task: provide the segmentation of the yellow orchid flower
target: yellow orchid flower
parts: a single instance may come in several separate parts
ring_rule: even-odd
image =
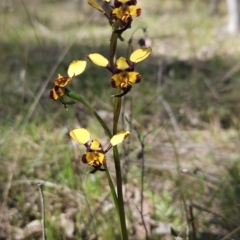
[[[141,76],[139,72],[134,71],[135,67],[137,63],[142,61],[147,58],[150,54],[152,50],[150,47],[144,47],[134,51],[130,56],[130,62],[125,59],[127,58],[122,57],[118,58],[116,62],[114,67],[111,67],[108,60],[103,56],[102,55],[97,53],[89,54],[87,57],[95,64],[101,67],[104,67],[108,69],[112,74],[111,80],[111,84],[113,88],[120,87],[123,91],[124,92],[119,95],[115,95],[115,97],[120,97],[124,95],[131,90],[133,84],[139,83],[141,80]]]
[[[86,61],[74,60],[76,61],[71,62],[68,69],[68,76],[63,76],[59,74],[58,73],[58,78],[54,80],[54,84],[55,86],[50,92],[50,98],[56,100],[60,97],[64,96],[64,88],[68,85],[69,85],[75,76],[79,75],[85,70],[86,66]]]
[[[98,170],[103,171],[105,171],[105,169],[100,167],[106,164],[106,158],[105,154],[114,146],[120,143],[128,136],[129,136],[130,132],[125,130],[126,131],[121,131],[116,134],[111,138],[109,146],[104,150],[101,144],[98,140],[94,139],[89,143],[90,139],[90,135],[89,131],[83,128],[81,128],[73,130],[69,133],[72,138],[79,143],[85,145],[86,149],[86,153],[82,156],[82,162],[90,165],[95,168],[89,173],[94,173]]]
[[[141,8],[137,6],[136,5],[137,1],[135,0],[115,0],[114,3],[114,8],[111,13],[112,18],[115,19],[119,19],[123,22],[121,23],[127,23],[129,19],[131,20],[133,15],[137,17],[141,15]]]

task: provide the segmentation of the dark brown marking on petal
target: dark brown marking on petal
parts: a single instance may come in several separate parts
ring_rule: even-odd
[[[116,14],[111,12],[111,17],[112,19],[116,19],[117,20],[118,19]]]
[[[64,96],[64,89],[58,86],[55,86],[54,89],[58,97]]]
[[[139,83],[141,80],[141,74],[137,74],[136,79],[136,83]]]
[[[67,76],[63,77],[62,77],[54,80],[54,82],[55,86],[64,87],[73,79],[70,77],[65,77]]]
[[[136,5],[137,4],[137,0],[130,0],[125,4],[132,5]]]
[[[86,155],[85,153],[82,157],[82,161],[85,165],[87,162]]]
[[[112,148],[112,144],[110,142],[108,146],[104,151],[104,155],[106,153]]]
[[[140,8],[138,9],[137,10],[136,14],[137,16],[137,17],[141,15],[141,8]]]
[[[124,139],[126,139],[130,134],[131,133],[127,133],[126,135],[125,133]]]
[[[50,92],[50,93],[49,97],[54,100],[57,100],[58,97],[55,91],[55,89],[52,89]]]
[[[123,4],[117,0],[114,0],[114,7],[117,8],[121,6]]]
[[[117,87],[115,82],[112,78],[111,80],[111,84],[113,88],[116,88]]]
[[[104,164],[105,166],[106,162],[106,156],[104,154],[104,160],[103,158],[102,164]]]

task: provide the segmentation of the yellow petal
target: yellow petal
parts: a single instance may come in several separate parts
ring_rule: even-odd
[[[92,0],[88,0],[88,4],[95,8],[96,9],[103,13],[105,13],[105,11],[103,9],[96,1]]]
[[[121,84],[122,80],[120,74],[116,74],[112,76],[111,80],[111,84],[113,88],[115,88],[119,86]]]
[[[123,4],[127,3],[129,0],[118,0],[118,2],[121,2]]]
[[[77,61],[73,61],[69,66],[68,71],[68,75],[71,77],[76,76],[80,74],[85,70],[87,62],[86,64],[86,61],[75,60]]]
[[[89,131],[83,128],[79,128],[81,129],[77,129],[73,130],[69,133],[70,135],[73,139],[81,144],[86,144],[90,139],[90,133],[88,132]]]
[[[94,141],[93,139],[90,145],[90,149],[94,151],[98,151],[102,150],[102,149],[101,145],[99,141],[95,139]]]
[[[138,49],[133,52],[130,56],[131,63],[132,62],[137,63],[143,60],[149,56],[152,50],[150,47],[146,48],[148,47],[144,47],[139,49]]]
[[[129,6],[130,15],[132,16],[136,16],[137,17],[141,15],[141,8],[137,6],[131,5],[133,6]]]
[[[108,2],[108,3],[112,0],[103,0],[104,2]]]
[[[121,19],[123,15],[123,10],[122,12],[121,8],[114,8],[111,13],[112,17],[112,18],[117,19]]]
[[[121,131],[119,132],[111,138],[110,142],[112,145],[113,146],[114,146],[120,143],[127,137],[130,135],[130,132],[125,130],[123,131]]]
[[[87,57],[95,64],[102,67],[107,67],[107,66],[109,62],[105,57],[100,54],[96,53],[92,54],[89,54]]]
[[[139,83],[141,80],[141,75],[137,72],[128,72],[128,74],[129,80],[128,78],[129,82],[136,84],[134,83]]]
[[[57,100],[59,97],[57,93],[54,88],[52,90],[51,88],[50,94],[50,98],[54,100]]]
[[[88,164],[93,166],[96,167],[100,166],[106,162],[105,155],[103,153],[87,152],[86,155],[86,161]]]
[[[66,77],[64,77],[60,75],[58,76],[61,77],[54,80],[54,85],[60,87],[64,87],[68,85],[72,80],[74,78],[70,77],[64,76]]]
[[[118,58],[118,60],[116,61],[116,65],[119,70],[127,70],[125,69],[129,68],[129,64],[128,64],[126,59],[123,57],[122,57]]]
[[[58,96],[59,97],[65,96],[64,95],[64,88],[58,87],[60,86],[55,86],[54,89],[56,93]]]

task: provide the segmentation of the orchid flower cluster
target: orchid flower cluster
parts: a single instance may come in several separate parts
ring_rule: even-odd
[[[89,111],[93,113],[96,118],[110,138],[110,144],[104,149],[101,144],[97,139],[90,140],[90,134],[87,129],[81,128],[70,131],[69,135],[77,142],[85,146],[86,152],[82,157],[82,162],[89,165],[94,168],[89,173],[94,173],[97,171],[106,171],[112,194],[119,217],[121,227],[122,239],[127,240],[128,236],[126,227],[122,189],[122,181],[120,159],[116,145],[122,142],[131,133],[127,130],[118,131],[118,122],[121,109],[121,98],[130,92],[134,84],[140,83],[142,74],[135,70],[138,63],[145,59],[151,54],[151,47],[142,47],[132,52],[128,59],[122,56],[118,57],[116,61],[115,60],[117,53],[117,44],[118,40],[123,40],[122,34],[130,28],[134,17],[139,17],[141,14],[141,8],[137,4],[137,0],[115,0],[111,2],[110,0],[103,0],[104,4],[108,4],[111,10],[110,14],[107,14],[101,6],[94,0],[88,0],[89,4],[106,16],[111,27],[110,48],[109,59],[98,53],[91,53],[86,56],[86,60],[75,60],[71,62],[68,68],[67,75],[63,76],[60,73],[57,78],[53,81],[54,85],[50,92],[50,98],[54,100],[59,100],[65,106],[70,103],[65,101],[66,97],[70,98],[83,104]],[[109,81],[111,87],[117,89],[113,95],[114,99],[113,114],[113,127],[111,132],[107,125],[82,96],[69,89],[71,82],[86,69],[87,60],[100,67],[105,68],[111,73],[111,77]],[[107,167],[106,154],[113,147],[113,155],[116,173],[117,191],[117,195]]]
[[[112,74],[110,81],[111,88],[120,88],[123,92],[113,95],[115,97],[121,97],[127,94],[131,89],[133,84],[139,83],[141,80],[141,74],[135,70],[136,64],[148,57],[151,52],[151,48],[142,47],[142,48],[135,50],[130,56],[130,62],[124,57],[119,57],[116,61],[114,65],[111,65],[109,60],[100,54],[96,53],[89,54],[87,58],[96,65],[108,69]],[[109,0],[103,0],[108,3],[112,10],[109,18],[111,26],[114,26],[114,22],[118,21],[119,27],[115,31],[116,35],[122,34],[131,24],[133,16],[137,17],[141,15],[141,7],[136,6],[137,0],[115,0],[113,6]],[[58,73],[58,78],[54,80],[54,88],[50,92],[50,98],[54,100],[59,100],[64,104],[64,97],[66,94],[66,90],[74,78],[82,73],[86,68],[87,62],[84,60],[75,60],[70,64],[67,72],[68,76],[63,76]],[[100,156],[99,160],[95,161],[96,154],[88,154],[83,158],[83,162],[92,166],[96,169],[101,170],[100,166],[107,164],[102,155],[104,152],[100,144],[94,140],[95,141],[86,148],[96,153],[93,146],[98,145],[99,148],[98,152]],[[84,135],[85,131],[81,131],[73,130],[70,134],[71,137],[78,142],[84,144],[81,140],[81,134]],[[100,5],[98,5],[94,0],[90,0],[89,4],[101,12],[106,14]],[[128,136],[129,133],[125,135]]]

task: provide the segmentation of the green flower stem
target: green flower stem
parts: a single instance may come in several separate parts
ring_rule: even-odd
[[[103,128],[109,137],[110,139],[112,136],[111,132],[106,124],[94,109],[80,96],[76,93],[66,88],[65,91],[66,96],[79,102],[83,104],[90,112],[94,114],[96,118]],[[104,165],[105,169],[106,169],[106,173],[108,180],[112,196],[118,215],[119,220],[121,223],[120,218],[120,214],[119,210],[118,199],[114,186],[113,182],[108,169],[107,165]]]
[[[121,97],[115,97],[114,100],[114,109],[113,124],[113,135],[117,133],[118,131],[118,122],[121,110]],[[118,95],[121,91],[120,87],[119,89],[118,87],[117,92],[116,94]]]
[[[115,167],[116,175],[117,188],[118,202],[120,218],[121,229],[122,235],[122,239],[124,240],[128,240],[128,234],[126,226],[125,212],[124,208],[124,204],[122,188],[122,179],[121,168],[120,159],[117,146],[114,146],[113,149]],[[114,107],[114,115],[113,130],[113,134],[116,134],[118,130],[117,127],[118,127],[118,123],[121,107],[121,98],[115,98]]]
[[[117,44],[118,34],[114,32],[115,30],[119,29],[121,22],[120,24],[120,20],[116,20],[114,24],[112,34],[110,40],[110,61],[109,61],[112,68],[114,65],[114,59],[116,52]]]
[[[128,231],[127,231],[125,215],[124,204],[122,188],[122,181],[121,168],[119,155],[117,146],[115,146],[114,148],[113,146],[114,159],[116,175],[117,189],[118,202],[119,210],[119,214],[121,227],[122,239],[124,240],[128,240]]]
[[[104,165],[105,171],[106,169],[106,173],[108,180],[109,184],[112,194],[113,199],[114,201],[115,207],[118,213],[118,218],[120,223],[120,214],[119,209],[118,200],[115,189],[113,182],[108,169],[107,165]],[[114,195],[113,193],[114,191]]]
[[[122,180],[121,167],[119,155],[117,146],[113,146],[114,162],[116,174],[117,190],[118,201],[120,220],[122,239],[124,240],[128,240],[128,234],[126,226],[126,222],[124,206],[122,187]],[[120,21],[118,19],[113,26],[113,30],[110,41],[110,61],[109,61],[112,68],[114,68],[114,59],[116,52],[118,36],[118,34],[114,32],[115,30],[119,29],[120,25]],[[121,98],[115,98],[114,101],[114,107],[113,128],[113,135],[117,133],[118,129],[118,122],[121,109]],[[119,88],[117,90],[117,94],[121,92]]]

